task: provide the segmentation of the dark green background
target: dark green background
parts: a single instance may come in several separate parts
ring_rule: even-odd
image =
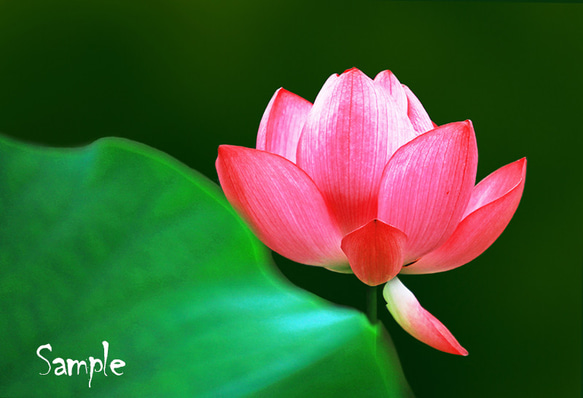
[[[441,274],[402,278],[429,311],[443,321],[471,354],[466,359],[441,353],[422,345],[400,329],[381,306],[381,317],[394,340],[408,379],[418,397],[578,397],[581,389],[581,308],[582,226],[581,201],[582,100],[583,4],[456,2],[332,2],[290,1],[280,4],[270,1],[68,1],[0,1],[0,132],[23,140],[57,146],[78,146],[108,135],[134,139],[164,151],[216,181],[214,162],[218,145],[226,143],[253,147],[259,120],[273,92],[281,86],[312,101],[328,75],[355,66],[372,76],[384,69],[390,69],[419,96],[433,120],[439,124],[470,118],[475,126],[480,154],[479,179],[500,166],[527,155],[528,173],[523,201],[506,232],[484,255],[460,269]],[[295,264],[275,255],[275,261],[293,282],[335,302],[363,309],[364,288],[355,278]]]

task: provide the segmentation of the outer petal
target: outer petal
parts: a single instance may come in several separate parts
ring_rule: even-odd
[[[474,132],[470,121],[447,124],[421,135],[398,150],[387,164],[380,187],[378,215],[380,219],[404,232],[408,238],[405,254],[405,263],[412,262],[445,242],[453,232],[459,222],[468,203],[475,180],[477,165],[477,150]]]
[[[394,118],[388,117],[391,110],[387,102],[387,95],[379,90],[371,79],[356,69],[351,69],[327,83],[318,96],[308,116],[298,147],[297,164],[313,178],[339,222],[343,232],[347,233],[364,224],[376,216],[377,203],[376,195],[383,168],[388,159],[388,131],[393,128]]]
[[[446,271],[460,266],[474,259],[484,252],[500,235],[509,223],[519,204],[525,184],[526,164],[526,157],[499,169],[480,182],[474,189],[465,216],[449,239],[440,247],[424,256],[417,262],[408,267],[403,268],[402,272],[410,274],[432,273]]]
[[[323,198],[314,183],[302,170],[286,159],[277,155],[258,150],[233,146],[221,145],[219,149],[219,154],[216,164],[218,175],[223,189],[227,198],[233,206],[247,221],[261,240],[273,250],[297,262],[313,265],[325,265],[329,267],[348,262],[340,247],[342,236],[335,222],[330,215]]]
[[[280,87],[276,92],[270,101],[263,115],[259,128],[257,139],[257,149],[263,150],[283,156],[295,163],[297,147],[302,128],[312,104],[308,101]]]
[[[421,134],[433,129],[434,125],[431,120],[429,116],[423,106],[419,100],[407,86],[403,85],[403,88],[407,98],[408,104],[407,113],[412,124],[417,133]]]
[[[468,353],[458,342],[448,329],[438,320],[421,306],[415,296],[401,282],[398,278],[394,278],[385,285],[383,292],[384,297],[387,302],[387,308],[395,319],[401,326],[406,331],[419,340],[437,349],[448,353],[467,356]]]
[[[399,272],[403,263],[403,255],[402,248],[406,241],[406,235],[397,229],[376,219],[374,219],[362,227],[357,229],[344,237],[341,244],[342,249],[348,258],[350,266],[355,275],[363,282],[371,286],[375,286],[385,282],[396,276]]]

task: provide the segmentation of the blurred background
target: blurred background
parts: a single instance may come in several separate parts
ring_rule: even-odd
[[[312,101],[328,76],[356,66],[372,77],[384,69],[390,69],[415,92],[436,124],[471,119],[476,130],[480,155],[479,180],[501,166],[524,156],[528,157],[528,175],[523,200],[507,230],[485,254],[464,267],[442,274],[402,277],[421,303],[444,323],[471,353],[466,359],[438,352],[413,339],[399,328],[379,301],[380,316],[396,344],[407,379],[418,397],[579,397],[581,388],[581,293],[583,256],[581,155],[582,143],[581,113],[583,85],[583,4],[392,1],[330,2],[290,1],[282,4],[266,1],[148,1],[0,0],[0,132],[22,140],[54,146],[81,146],[106,135],[129,138],[160,149],[217,182],[214,164],[219,144],[254,146],[258,124],[271,95],[281,86]],[[289,262],[276,254],[273,261],[293,283],[337,304],[364,309],[365,287],[353,277]]]

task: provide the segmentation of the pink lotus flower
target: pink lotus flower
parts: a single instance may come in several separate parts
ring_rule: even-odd
[[[518,205],[523,191],[526,167],[524,158],[502,167],[474,186],[477,167],[477,149],[473,126],[469,120],[438,126],[433,123],[416,96],[389,71],[383,71],[372,80],[356,68],[328,78],[313,104],[283,89],[276,91],[261,120],[256,149],[224,145],[220,146],[216,165],[220,182],[227,198],[265,244],[278,253],[300,263],[324,267],[337,272],[352,272],[363,282],[372,286],[386,283],[383,293],[389,310],[399,324],[414,337],[442,351],[463,355],[468,354],[444,325],[422,307],[414,296],[397,278],[397,274],[417,274],[441,272],[458,267],[476,258],[494,242],[508,224]]]

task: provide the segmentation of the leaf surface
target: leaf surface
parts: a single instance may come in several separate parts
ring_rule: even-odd
[[[232,210],[215,184],[168,156],[146,146],[122,139],[108,138],[79,149],[57,149],[32,146],[0,137],[0,339],[0,396],[168,396],[213,397],[381,396],[402,397],[411,395],[390,340],[382,328],[371,326],[363,315],[354,310],[338,307],[290,284],[274,269],[268,252]],[[103,359],[102,340],[109,343],[107,375],[95,372],[89,389],[89,377],[82,366],[79,374],[55,376],[55,363],[47,376],[48,364],[35,354],[40,345],[51,344],[52,352],[43,349],[42,355],[50,361],[58,357],[85,360],[91,356]],[[112,375],[109,365],[114,358],[126,362],[122,376]]]

